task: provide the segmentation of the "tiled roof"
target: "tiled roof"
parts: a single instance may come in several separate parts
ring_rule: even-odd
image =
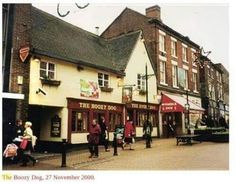
[[[117,73],[123,74],[123,70],[124,71],[134,47],[140,34],[140,31],[131,33],[108,40],[106,40],[94,34],[77,27],[66,22],[34,7],[32,7],[32,19],[31,40],[31,44],[33,48],[33,52],[75,63],[106,70]]]

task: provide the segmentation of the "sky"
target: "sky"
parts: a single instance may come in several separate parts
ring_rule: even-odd
[[[188,36],[192,41],[196,43],[206,51],[211,51],[209,57],[213,63],[222,63],[226,69],[229,69],[229,16],[228,14],[229,8],[227,4],[216,4],[210,3],[206,4],[180,3],[167,3],[169,4],[158,3],[158,4],[161,8],[161,18],[164,23],[173,29],[185,36]],[[95,33],[95,27],[99,26],[99,34],[101,34],[126,7],[128,7],[145,15],[145,9],[149,7],[157,4],[157,3],[108,3],[100,3],[98,4],[92,3],[85,9],[78,9],[75,4],[60,4],[60,11],[62,15],[69,11],[71,12],[65,17],[61,18],[57,13],[57,4],[32,4],[34,6],[58,17],[67,22],[68,22],[88,31]],[[78,3],[81,6],[86,4]]]

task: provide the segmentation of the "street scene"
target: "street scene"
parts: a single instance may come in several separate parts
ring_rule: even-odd
[[[2,153],[2,171],[47,170],[94,170],[200,170],[229,171],[229,139],[230,127],[229,102],[229,79],[227,51],[223,50],[224,44],[228,46],[227,37],[228,25],[222,26],[209,32],[204,28],[197,31],[194,24],[180,24],[179,27],[188,27],[196,36],[203,35],[200,40],[196,37],[169,25],[166,20],[170,19],[174,20],[178,12],[168,10],[168,6],[154,4],[122,6],[109,5],[99,6],[95,4],[80,4],[76,3],[68,5],[58,4],[49,5],[29,4],[10,4],[4,3],[2,7],[2,26],[3,30],[2,53]],[[221,14],[222,24],[228,21],[228,9],[223,6],[213,6],[207,6],[213,12],[212,18]],[[205,45],[203,41],[213,33],[221,30],[218,42],[222,44]],[[79,20],[86,25],[90,24],[94,17],[107,23],[101,26],[92,21],[94,31],[88,31],[86,26],[80,25],[72,21]],[[200,16],[205,11],[206,7],[183,6],[186,12],[191,10]],[[101,11],[98,17],[98,6]],[[107,11],[111,14],[103,15]],[[212,28],[215,23],[212,19]]]
[[[135,150],[129,150],[129,148],[122,149],[118,147],[118,156],[113,156],[113,149],[109,152],[105,152],[103,146],[99,147],[100,153],[99,159],[95,158],[88,158],[89,154],[87,150],[75,150],[67,154],[66,167],[61,167],[62,160],[61,154],[34,154],[39,161],[37,165],[30,165],[26,167],[22,167],[21,170],[229,170],[229,148],[228,143],[221,143],[205,142],[203,143],[195,142],[192,146],[184,144],[176,146],[176,140],[173,138],[169,139],[155,139],[152,144],[152,148],[146,149],[144,141],[140,141],[134,144]],[[3,170],[19,170],[19,164],[4,165]]]

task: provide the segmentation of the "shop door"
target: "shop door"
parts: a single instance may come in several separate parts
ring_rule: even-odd
[[[105,119],[106,125],[107,123],[107,121],[105,116],[105,112],[94,112],[93,115],[93,119],[91,120],[96,119],[99,124],[101,121],[101,117],[104,117]],[[91,121],[91,123],[92,123],[92,122]]]

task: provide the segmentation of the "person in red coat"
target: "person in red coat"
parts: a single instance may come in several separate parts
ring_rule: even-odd
[[[88,142],[89,144],[89,149],[91,156],[90,154],[89,158],[93,158],[91,157],[97,158],[99,155],[98,147],[99,143],[99,136],[101,132],[101,129],[99,125],[98,124],[96,119],[94,119],[92,123],[92,126],[90,127],[89,134]]]
[[[134,139],[135,133],[135,129],[133,123],[133,121],[132,120],[128,120],[125,125],[125,129],[124,136],[125,136],[123,148],[124,148],[126,144],[129,144],[130,148],[130,150],[134,150],[130,147],[132,147],[132,144]]]

